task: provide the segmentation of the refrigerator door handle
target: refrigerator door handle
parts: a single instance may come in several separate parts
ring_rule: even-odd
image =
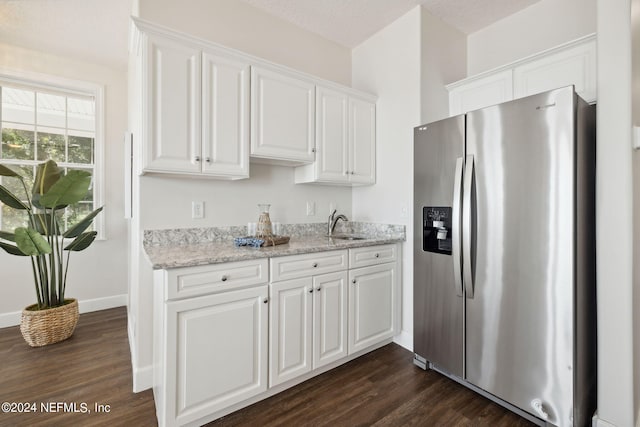
[[[454,268],[454,282],[457,296],[463,297],[462,263],[461,242],[461,202],[462,186],[464,163],[463,165],[464,157],[459,157],[456,161],[454,180],[454,187],[452,209],[452,252]]]
[[[472,265],[472,189],[474,174],[474,156],[468,154],[465,160],[463,197],[462,216],[462,241],[463,251],[462,255],[463,261],[464,284],[467,298],[474,298],[474,289]]]

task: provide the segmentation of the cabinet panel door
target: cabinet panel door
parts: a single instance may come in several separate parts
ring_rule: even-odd
[[[167,370],[175,373],[175,382],[168,380],[167,387],[176,391],[175,399],[167,399],[167,413],[176,415],[179,424],[189,422],[267,390],[267,354],[268,306],[264,302],[267,296],[267,285],[243,290],[167,303]]]
[[[294,164],[311,163],[314,159],[313,149],[315,145],[315,86],[313,82],[288,75],[283,72],[269,70],[252,66],[251,83],[251,156],[277,160],[290,161]]]
[[[349,151],[348,146],[348,98],[346,94],[317,86],[316,119],[316,179],[324,181],[348,182],[347,167]]]
[[[350,270],[349,275],[349,354],[359,351],[393,336],[394,332],[395,283],[396,279],[396,263],[390,263]]]
[[[200,161],[200,121],[201,115],[200,50],[187,44],[156,36],[148,38],[145,50],[145,60],[147,81],[145,89],[145,116],[146,142],[143,149],[144,170],[164,172],[200,172],[201,166]]]
[[[347,319],[347,271],[342,271],[313,277],[314,296],[313,301],[313,368],[315,369],[347,356],[347,334],[348,330]]]
[[[349,161],[348,174],[352,183],[371,184],[375,183],[375,146],[376,142],[375,137],[376,133],[375,128],[375,104],[370,102],[354,98],[350,98],[349,103]]]
[[[460,86],[450,89],[449,101],[450,103],[450,115],[453,116],[508,101],[513,100],[513,75],[512,70],[506,70],[467,82]]]
[[[311,277],[270,284],[270,324],[269,383],[271,387],[289,380],[310,371],[312,367],[312,294],[313,290]]]
[[[527,96],[570,85],[574,85],[577,93],[588,102],[594,102],[596,98],[596,40],[591,40],[578,45],[540,58],[516,67],[514,71],[514,94],[516,98]]]
[[[250,68],[247,63],[221,57],[205,52],[203,56],[203,122],[202,127],[203,137],[203,172],[209,174],[227,176],[236,178],[249,177],[249,106],[250,94],[249,90]]]

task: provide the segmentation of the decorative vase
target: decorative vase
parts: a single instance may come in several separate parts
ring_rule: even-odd
[[[258,204],[260,212],[256,232],[256,237],[272,237],[272,225],[269,214],[270,204]]]
[[[67,339],[73,334],[79,318],[78,303],[76,299],[65,299],[65,304],[61,306],[42,310],[37,310],[37,304],[30,305],[23,310],[20,327],[21,332],[26,342],[32,347],[39,347],[59,342]]]

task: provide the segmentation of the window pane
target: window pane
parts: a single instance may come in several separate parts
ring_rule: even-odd
[[[94,161],[94,157],[93,153],[94,149],[94,138],[69,135],[68,138],[69,143],[68,152],[69,162],[71,163],[92,164]]]
[[[11,128],[3,126],[2,133],[2,144],[0,157],[4,159],[33,160],[34,158],[34,138],[35,132],[32,130],[24,130]]]
[[[66,222],[66,230],[73,226],[79,222],[87,216],[93,209],[93,204],[90,202],[80,202],[66,208],[65,212]],[[85,231],[90,231],[94,229],[93,225]]]
[[[2,88],[2,120],[5,121],[21,123],[34,124],[35,117],[34,106],[35,93],[32,91],[3,87]]]
[[[67,125],[69,129],[84,130],[84,131],[93,132],[95,131],[95,102],[90,99],[82,99],[67,97],[67,106],[68,112],[67,121],[68,119]]]
[[[1,184],[21,200],[26,202],[27,198],[24,188],[20,180],[14,177],[2,177]],[[29,166],[24,166],[6,165],[23,177],[26,185],[26,191],[32,192],[33,180],[33,167]]]
[[[37,160],[46,160],[51,159],[57,162],[65,162],[65,136],[60,134],[45,132],[38,132],[38,137],[37,145],[38,151]]]
[[[6,231],[11,231],[12,233],[14,229],[18,227],[23,227],[27,226],[28,222],[28,217],[26,211],[14,209],[9,207],[5,205],[2,205],[2,229]]]
[[[54,95],[41,93],[37,93],[37,124],[40,126],[50,126],[62,128],[66,128],[66,100],[64,96]]]

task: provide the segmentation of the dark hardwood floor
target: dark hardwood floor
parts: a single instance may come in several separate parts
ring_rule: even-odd
[[[432,371],[425,372],[413,365],[410,352],[393,343],[374,352],[258,403],[213,422],[209,426],[319,426],[323,425],[342,426],[529,426],[528,422],[454,382]],[[129,351],[126,328],[126,311],[123,307],[99,312],[82,314],[74,336],[65,342],[41,348],[31,348],[24,342],[17,327],[0,329],[0,402],[36,403],[38,411],[34,413],[0,413],[0,426],[156,426],[155,409],[151,390],[133,394]],[[40,403],[77,403],[77,410],[82,411],[81,403],[86,403],[91,413],[65,412],[62,406],[57,413],[42,413]],[[95,413],[94,403],[110,405],[110,413]]]

